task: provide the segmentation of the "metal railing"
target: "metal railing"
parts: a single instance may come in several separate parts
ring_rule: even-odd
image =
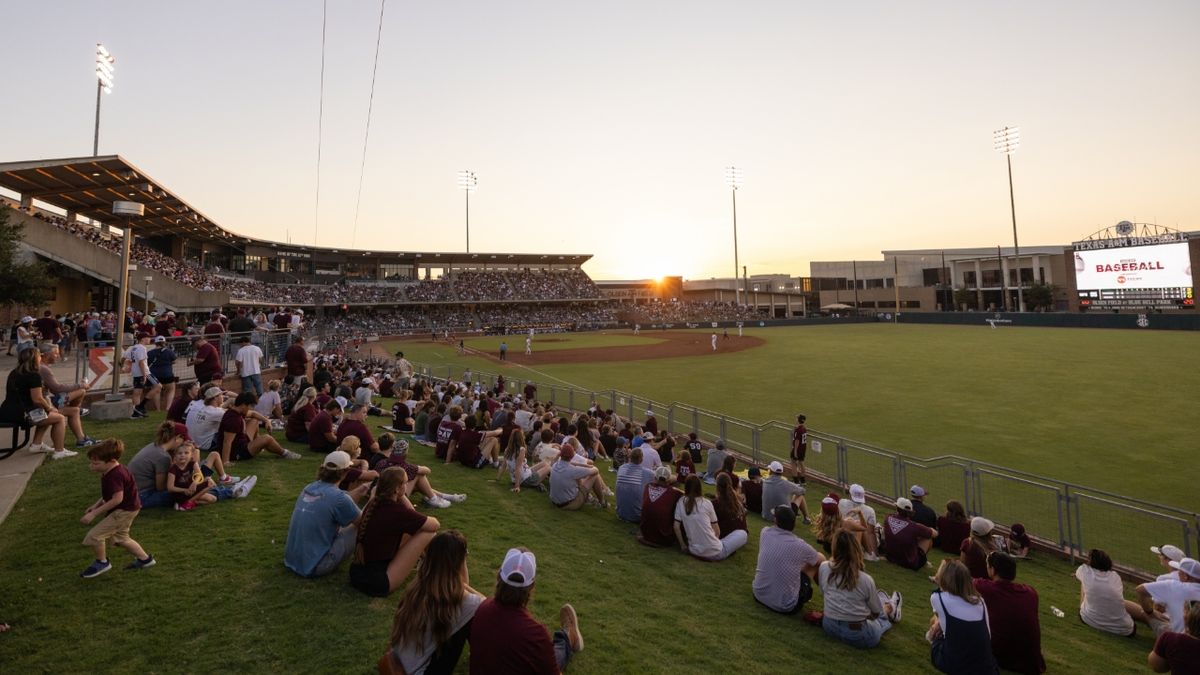
[[[1158,574],[1148,547],[1171,543],[1181,547],[1189,558],[1200,554],[1200,513],[954,455],[920,458],[811,428],[805,468],[821,480],[844,487],[854,483],[862,484],[877,500],[886,503],[908,494],[910,485],[919,484],[938,500],[959,500],[970,515],[984,515],[1002,527],[1021,522],[1032,536],[1074,558],[1093,548],[1103,548],[1126,569],[1146,575]],[[537,400],[554,402],[561,409],[580,411],[596,405],[628,419],[643,419],[645,411],[652,410],[669,433],[695,433],[708,444],[719,440],[760,467],[776,459],[787,465],[793,427],[776,420],[757,423],[676,401],[666,402],[614,389],[599,391],[583,389],[559,382],[524,379],[507,383],[518,391],[530,380],[537,386]],[[449,366],[414,365],[419,374],[437,380],[461,380],[462,371]],[[472,382],[494,387],[497,374],[472,370]]]
[[[226,375],[236,375],[237,369],[233,358],[242,346],[240,341],[243,336],[250,336],[252,344],[256,345],[264,352],[259,365],[265,369],[283,364],[285,352],[292,342],[293,333],[288,329],[275,329],[267,331],[253,331],[245,333],[225,333],[220,335],[206,336],[209,342],[216,346]],[[99,340],[91,342],[79,342],[74,347],[74,358],[75,381],[79,383],[85,376],[91,379],[95,376],[89,361],[94,357],[110,359],[114,344],[113,340]],[[177,357],[173,364],[173,373],[182,381],[195,380],[193,368],[189,363],[195,352],[190,336],[168,338],[166,345],[175,352]],[[133,385],[129,373],[122,373],[118,365],[115,369],[121,379],[120,388],[125,389]],[[130,347],[127,337],[127,345],[115,351],[117,358]]]

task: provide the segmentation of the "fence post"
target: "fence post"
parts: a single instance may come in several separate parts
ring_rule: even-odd
[[[1083,554],[1085,544],[1082,529],[1082,519],[1079,498],[1075,496],[1070,499],[1074,502],[1075,522],[1074,536],[1077,540],[1072,550],[1078,550],[1079,554]]]
[[[626,393],[627,409],[627,420],[633,423],[634,417],[634,397],[630,394]]]
[[[674,415],[675,407],[676,406],[672,405],[667,408],[667,417],[666,430],[670,433],[674,433]]]
[[[840,485],[844,486],[849,483],[848,476],[848,464],[847,449],[842,439],[838,439],[836,448],[837,450],[837,478]]]
[[[576,410],[575,405],[575,391],[573,387],[568,389],[568,409],[572,411]]]
[[[726,434],[727,422],[726,417],[722,415],[719,421],[720,422],[719,427],[720,439],[725,441],[727,437]]]
[[[615,389],[611,389],[609,393],[610,393],[610,400],[609,409],[615,412],[617,409],[617,397]]]
[[[760,450],[759,446],[760,442],[760,429],[756,427],[752,429],[752,456],[753,460],[756,465],[760,463]]]

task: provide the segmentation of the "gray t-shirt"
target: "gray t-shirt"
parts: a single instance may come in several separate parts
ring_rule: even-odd
[[[709,451],[707,458],[706,472],[709,477],[715,477],[715,474],[721,470],[727,453],[725,450],[719,450],[715,448]]]
[[[360,387],[355,391],[354,402],[360,405],[372,405],[372,397],[374,393],[372,389],[368,387]]]
[[[138,491],[153,490],[157,489],[156,474],[167,474],[171,464],[171,459],[166,450],[152,443],[144,447],[128,462],[127,468],[134,478]]]
[[[633,523],[640,523],[644,486],[655,481],[653,472],[639,464],[627,463],[618,468],[615,493],[616,497],[616,514],[622,520]]]
[[[754,596],[757,600],[773,610],[784,613],[791,612],[797,604],[802,581],[803,567],[818,564],[820,558],[814,548],[792,532],[773,526],[762,528],[755,576],[752,586]]]
[[[578,479],[584,478],[590,475],[591,467],[575,465],[561,459],[554,462],[551,468],[550,477],[550,488],[549,497],[553,504],[564,504],[570,502],[576,498],[579,492]]]
[[[883,615],[882,603],[878,596],[876,586],[871,576],[864,571],[859,572],[856,587],[849,589],[842,589],[831,581],[832,562],[825,562],[820,565],[817,578],[824,600],[824,616],[831,619],[850,622],[866,620],[872,615]]]
[[[805,495],[805,487],[790,482],[781,475],[773,474],[766,477],[762,483],[762,517],[773,522],[773,511],[778,505],[789,504],[794,495]]]

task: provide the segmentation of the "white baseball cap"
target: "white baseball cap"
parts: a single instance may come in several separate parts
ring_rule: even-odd
[[[768,471],[774,474],[781,474],[785,471],[781,463],[777,461],[772,461],[768,466]]]
[[[1149,549],[1154,553],[1163,557],[1167,558],[1172,561],[1178,562],[1184,559],[1185,555],[1183,551],[1174,545],[1167,544],[1160,547],[1158,546],[1153,546]]]
[[[865,490],[860,484],[851,484],[849,491],[850,497],[853,502],[861,504],[865,502]]]
[[[324,467],[337,470],[343,470],[348,468],[352,461],[350,455],[344,451],[336,450],[326,456],[324,462]]]
[[[513,548],[507,552],[500,570],[500,578],[506,585],[522,588],[530,587],[534,582],[536,574],[536,559],[533,553]]]
[[[1186,574],[1193,579],[1200,579],[1200,562],[1195,559],[1185,557],[1180,561],[1170,561],[1169,566]]]
[[[913,511],[913,506],[912,502],[908,498],[900,497],[895,502],[895,506],[900,510],[909,512]]]

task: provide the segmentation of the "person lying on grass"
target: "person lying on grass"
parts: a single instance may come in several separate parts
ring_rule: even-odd
[[[406,578],[440,527],[438,520],[416,512],[405,493],[406,473],[401,467],[390,467],[381,472],[374,494],[364,509],[358,525],[354,559],[348,572],[351,585],[365,594],[377,597],[385,597],[395,590]]]
[[[424,561],[408,585],[395,611],[390,640],[391,647],[383,657],[410,675],[453,672],[461,656],[462,649],[471,633],[472,618],[486,597],[471,587],[466,562],[468,548],[466,538],[455,529],[436,534],[425,550]]]

